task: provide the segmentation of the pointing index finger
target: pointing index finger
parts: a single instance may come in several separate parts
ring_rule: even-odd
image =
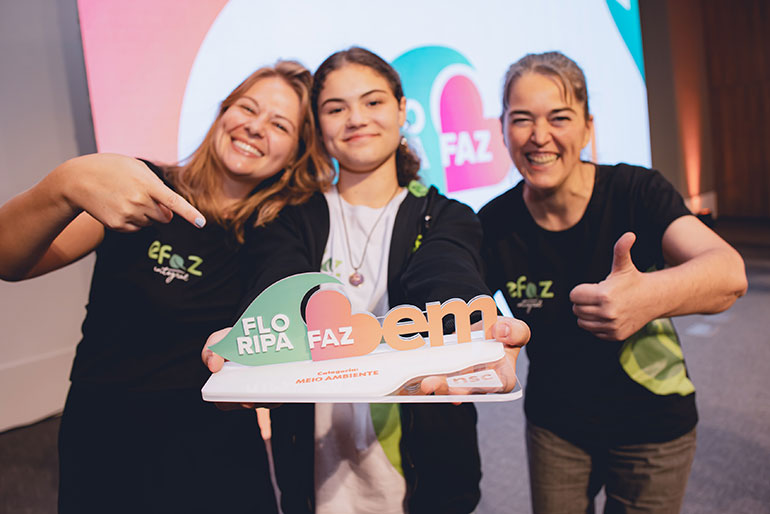
[[[151,192],[152,198],[157,202],[183,218],[193,225],[199,228],[203,228],[206,224],[206,220],[202,213],[180,195],[160,182],[157,189]]]

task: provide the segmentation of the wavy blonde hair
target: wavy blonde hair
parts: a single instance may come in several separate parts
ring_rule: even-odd
[[[230,230],[240,243],[244,243],[245,233],[249,222],[256,226],[263,225],[276,218],[281,209],[288,204],[292,205],[304,202],[316,191],[326,188],[331,183],[333,171],[329,169],[319,148],[315,131],[314,115],[310,105],[310,92],[312,85],[312,74],[297,61],[280,60],[274,66],[259,68],[233,90],[221,104],[218,114],[200,145],[185,164],[165,167],[165,175],[181,195],[202,211],[208,219]],[[261,182],[250,195],[226,209],[216,202],[216,194],[221,188],[221,178],[225,173],[224,164],[216,152],[214,134],[223,114],[255,84],[262,79],[280,77],[296,92],[300,100],[301,116],[298,142],[296,152],[284,169]]]

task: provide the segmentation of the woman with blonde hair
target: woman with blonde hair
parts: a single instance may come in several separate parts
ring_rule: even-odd
[[[277,512],[269,475],[266,453],[253,410],[223,412],[201,400],[200,389],[208,374],[199,359],[200,346],[210,332],[232,321],[255,274],[266,264],[254,261],[255,229],[275,218],[282,207],[303,202],[330,180],[329,175],[315,172],[321,169],[310,102],[311,73],[294,61],[279,61],[275,66],[261,68],[244,80],[224,101],[203,142],[184,165],[163,166],[114,154],[97,154],[75,158],[60,165],[33,188],[15,197],[0,209],[0,276],[6,280],[23,280],[59,269],[94,251],[96,259],[87,312],[71,375],[72,383],[60,426],[60,512],[188,512]],[[227,491],[212,504],[201,490]]]

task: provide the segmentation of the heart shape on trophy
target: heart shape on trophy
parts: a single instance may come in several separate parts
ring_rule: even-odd
[[[321,290],[312,295],[307,304],[306,311],[306,318],[308,333],[308,341],[313,361],[360,356],[368,354],[378,346],[382,337],[382,331],[379,321],[371,313],[351,313],[351,307],[349,299],[343,294],[334,290]]]

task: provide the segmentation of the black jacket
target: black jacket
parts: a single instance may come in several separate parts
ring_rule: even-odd
[[[426,196],[419,188],[412,188],[397,212],[390,249],[388,269],[388,297],[391,305],[408,304],[424,306],[426,302],[460,298],[467,301],[480,294],[490,294],[480,273],[481,227],[475,214],[465,205],[442,196],[432,187]],[[479,502],[481,473],[476,431],[477,416],[473,404],[467,403],[459,406],[448,404],[401,404],[402,439],[401,444],[402,463],[407,486],[406,502],[410,513],[469,513]],[[330,227],[328,204],[320,192],[303,205],[285,207],[277,219],[262,230],[263,237],[257,262],[272,262],[258,277],[251,298],[277,280],[293,274],[319,270]],[[314,513],[314,404],[287,404],[272,410],[272,445],[283,513]]]

